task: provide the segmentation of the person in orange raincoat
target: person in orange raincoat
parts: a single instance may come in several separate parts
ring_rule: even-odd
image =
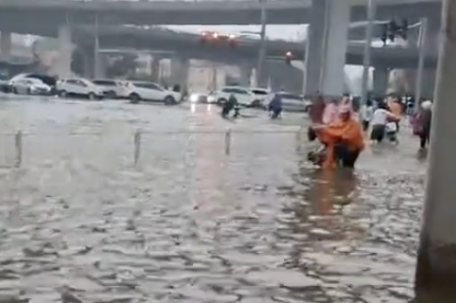
[[[331,168],[340,167],[353,168],[360,154],[364,148],[364,138],[362,129],[359,123],[352,115],[351,107],[347,106],[344,106],[340,108],[338,120],[326,126],[318,125],[314,126],[314,128],[317,133],[318,137],[325,147],[323,150],[324,154],[323,160],[321,164],[322,168]]]

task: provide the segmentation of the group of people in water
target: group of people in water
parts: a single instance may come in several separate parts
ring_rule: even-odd
[[[234,111],[233,118],[237,118],[240,114],[240,106],[234,94],[231,94],[226,102],[222,106],[222,110],[221,114],[223,118],[227,118],[233,110]],[[271,119],[279,118],[282,112],[282,98],[279,92],[273,95],[273,96],[268,105],[268,111],[270,114]]]
[[[309,153],[308,158],[311,162],[324,168],[337,167],[353,168],[358,158],[365,146],[365,137],[368,137],[373,144],[380,144],[386,139],[394,144],[399,144],[397,136],[400,129],[400,122],[403,117],[404,105],[399,98],[389,97],[383,100],[369,100],[361,106],[359,112],[355,111],[352,102],[348,96],[326,102],[322,96],[318,96],[314,101],[311,109],[310,116],[312,123],[308,131],[308,137],[310,141],[318,140],[322,143],[318,149]],[[413,128],[413,133],[420,138],[420,148],[424,150],[429,142],[432,116],[432,102],[428,100],[422,102],[418,111],[412,115],[410,121]]]
[[[357,160],[365,147],[365,137],[369,138],[372,144],[381,144],[385,139],[394,144],[399,144],[397,135],[400,129],[400,123],[406,113],[411,113],[399,98],[391,97],[384,99],[369,100],[356,110],[349,96],[345,96],[340,99],[332,99],[328,102],[319,94],[312,103],[309,114],[312,123],[308,130],[308,140],[313,141],[318,139],[321,144],[317,149],[308,153],[308,160],[324,168],[333,168],[338,167],[353,168]],[[414,134],[420,138],[420,148],[424,150],[429,142],[432,116],[432,101],[426,100],[421,103],[419,110],[411,115],[410,120]],[[282,102],[280,94],[275,94],[269,103],[267,108],[272,120],[280,117],[282,110]],[[234,117],[239,116],[240,105],[233,94],[223,106],[221,115],[225,118],[234,110]]]

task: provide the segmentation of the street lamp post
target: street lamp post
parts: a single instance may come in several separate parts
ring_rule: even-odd
[[[93,69],[94,67],[93,73],[93,77],[95,78],[99,77],[100,71],[100,56],[99,52],[100,48],[99,41],[99,27],[98,16],[96,13],[95,17],[95,21],[94,40],[94,64]]]
[[[263,83],[261,83],[262,79],[262,75],[264,67],[266,54],[266,31],[267,17],[266,4],[265,6],[266,0],[259,0],[259,1],[261,5],[261,29],[259,35],[260,33],[260,44],[256,73],[256,85],[261,87]]]
[[[428,23],[426,18],[422,18],[420,22],[419,45],[419,54],[417,71],[417,75],[415,87],[415,111],[419,108],[422,92],[423,78],[424,62],[427,50],[427,39]]]
[[[369,73],[371,60],[371,50],[373,37],[373,33],[375,21],[375,16],[376,6],[374,2],[376,0],[368,0],[367,13],[367,18],[366,35],[366,39],[364,47],[363,70],[362,78],[361,101],[363,105],[367,102],[368,96]]]

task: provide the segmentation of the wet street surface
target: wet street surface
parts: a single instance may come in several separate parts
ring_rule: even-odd
[[[306,119],[289,113],[280,121],[270,121],[264,112],[244,111],[245,117],[233,122],[221,119],[217,107],[185,104],[172,107],[144,104],[132,105],[122,101],[93,102],[52,99],[0,102],[0,191],[0,302],[176,302],[195,303],[240,302],[245,303],[292,302],[404,302],[413,297],[412,284],[424,189],[425,162],[416,157],[418,144],[405,127],[401,132],[399,145],[370,148],[362,155],[355,173],[319,173],[304,161],[307,144],[296,132]],[[16,157],[14,135],[20,129],[23,133],[23,151],[21,168],[13,168]],[[142,134],[139,161],[134,165],[134,134],[139,128]],[[225,134],[228,127],[232,131],[229,151],[226,155]]]

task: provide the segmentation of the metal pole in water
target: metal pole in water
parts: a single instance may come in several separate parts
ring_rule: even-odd
[[[427,50],[427,39],[428,23],[426,18],[422,18],[420,22],[420,31],[419,38],[420,36],[419,45],[419,56],[418,61],[417,74],[415,88],[415,111],[419,109],[421,99],[423,80],[423,76],[424,62]]]
[[[137,165],[139,161],[140,156],[141,144],[141,130],[139,129],[135,132],[134,139],[134,164]]]
[[[369,75],[371,60],[371,52],[373,37],[373,31],[374,29],[376,5],[375,6],[374,0],[368,0],[367,13],[367,19],[368,17],[366,28],[366,39],[364,47],[363,70],[362,78],[361,101],[362,105],[366,103],[368,98],[368,93]]]
[[[445,295],[447,301],[431,300],[427,302],[456,302],[456,289],[455,285],[456,277],[456,189],[454,181],[456,174],[456,162],[454,158],[456,151],[456,142],[453,138],[456,127],[456,103],[454,99],[456,92],[456,86],[454,80],[456,76],[456,0],[445,0],[442,6],[442,27],[443,44],[440,49],[437,72],[436,89],[434,96],[433,117],[431,131],[430,151],[428,157],[428,165],[424,212],[420,237],[415,278],[415,290],[418,296],[417,301],[421,302],[419,297],[424,294],[430,297],[441,295]]]
[[[23,145],[22,142],[22,131],[18,131],[15,136],[15,140],[16,158],[15,167],[18,168],[21,166],[22,160]]]
[[[225,134],[225,154],[228,155],[230,154],[231,142],[231,129],[227,129],[226,133]]]
[[[302,146],[302,142],[303,138],[302,136],[303,128],[301,125],[296,133],[296,139],[297,149],[296,149],[298,154],[300,154],[302,150],[301,148]]]

